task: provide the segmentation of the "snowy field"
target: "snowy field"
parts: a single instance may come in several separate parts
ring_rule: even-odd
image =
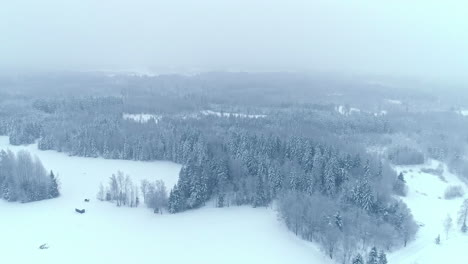
[[[401,105],[402,103],[402,101],[393,99],[386,99],[386,103],[387,102],[391,104]]]
[[[389,256],[389,263],[404,264],[429,264],[452,263],[468,263],[468,255],[465,251],[468,247],[468,235],[460,233],[460,228],[457,223],[458,213],[463,200],[467,198],[467,189],[465,184],[456,176],[448,172],[447,168],[444,166],[443,178],[433,174],[424,173],[419,170],[422,168],[437,168],[440,163],[432,161],[422,166],[414,166],[398,167],[397,170],[405,172],[405,179],[407,182],[409,191],[407,197],[403,198],[404,201],[412,211],[415,219],[421,226],[417,235],[416,240],[411,242],[408,246],[395,252]],[[465,192],[465,197],[448,200],[444,200],[444,193],[447,187],[453,185],[458,185],[462,186]],[[448,213],[453,220],[453,226],[447,239],[443,225],[445,219]],[[441,241],[440,245],[435,245],[435,238],[440,234]]]
[[[466,109],[461,109],[461,111],[460,109],[458,113],[463,116],[468,116],[468,110]]]
[[[202,264],[217,263],[267,263],[322,264],[332,263],[311,243],[305,242],[288,231],[277,218],[276,213],[270,209],[255,209],[248,207],[234,207],[219,209],[209,207],[173,215],[155,215],[147,208],[117,208],[111,203],[96,201],[95,197],[100,182],[106,182],[109,176],[119,170],[131,175],[135,181],[142,179],[163,179],[169,187],[176,183],[180,165],[169,162],[142,162],[73,157],[53,151],[39,151],[35,145],[17,147],[9,145],[7,137],[0,137],[0,149],[9,149],[15,152],[21,149],[26,149],[41,159],[46,169],[52,169],[59,174],[62,196],[56,199],[24,204],[0,201],[0,263],[38,263],[42,264],[85,263],[198,263]],[[74,208],[85,208],[87,213],[81,215],[74,212]],[[45,242],[49,247],[46,251],[37,248]],[[86,198],[91,198],[90,204],[82,201]]]
[[[118,208],[109,203],[96,201],[95,197],[100,182],[106,183],[109,176],[119,170],[131,175],[136,182],[142,179],[162,179],[171,187],[177,180],[180,165],[169,162],[143,162],[74,157],[53,151],[39,151],[35,145],[17,147],[9,145],[7,137],[0,137],[0,148],[15,151],[26,149],[40,158],[47,169],[53,169],[60,176],[62,196],[56,199],[24,204],[0,201],[0,239],[1,259],[14,263],[198,263],[264,263],[325,264],[332,263],[314,244],[301,240],[286,229],[272,209],[237,207],[219,209],[208,207],[174,215],[155,215],[147,208]],[[396,167],[397,171],[403,171],[409,188],[408,196],[403,199],[411,209],[416,220],[421,226],[416,239],[405,248],[389,254],[389,264],[440,264],[449,259],[459,263],[468,263],[468,257],[462,249],[468,248],[468,235],[461,234],[456,224],[457,213],[464,198],[449,200],[443,198],[446,187],[450,185],[462,185],[467,193],[467,188],[456,176],[444,170],[443,179],[436,175],[420,172],[421,168],[435,168],[440,164],[433,161],[423,166]],[[454,225],[447,240],[443,227],[443,221],[448,213],[454,219]],[[87,213],[81,215],[74,212],[74,208],[85,208]],[[440,234],[442,243],[436,246],[434,239]],[[46,243],[50,248],[40,251],[39,246]],[[86,198],[91,198],[90,204],[82,201]]]
[[[150,120],[154,120],[155,123],[158,123],[159,119],[160,121],[161,116],[157,115],[141,113],[142,114],[135,114],[123,113],[122,118],[125,120],[129,120],[134,121],[140,123],[146,123],[150,121]]]
[[[241,118],[265,118],[266,116],[267,115],[259,114],[252,114],[236,113],[222,112],[218,112],[210,110],[204,110],[200,112],[203,115],[212,115],[220,117],[232,117],[230,116]]]

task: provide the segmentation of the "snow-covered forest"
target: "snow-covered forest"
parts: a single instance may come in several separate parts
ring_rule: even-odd
[[[53,151],[73,157],[124,162],[172,162],[182,165],[177,178],[171,181],[134,174],[117,165],[111,171],[92,180],[87,188],[94,192],[82,197],[90,204],[95,200],[131,208],[145,207],[157,215],[181,214],[206,208],[226,208],[247,206],[260,210],[274,210],[279,222],[299,239],[315,244],[326,260],[338,263],[387,263],[387,256],[411,246],[423,227],[404,200],[414,191],[408,184],[408,175],[397,168],[407,166],[423,166],[433,159],[447,165],[447,170],[463,178],[465,169],[465,141],[458,131],[467,127],[464,116],[453,110],[454,99],[445,99],[438,109],[423,108],[437,98],[438,94],[418,93],[414,90],[386,90],[368,86],[358,80],[354,82],[362,88],[347,90],[343,82],[300,78],[301,84],[293,94],[279,88],[284,84],[297,82],[299,77],[293,74],[208,74],[191,77],[175,76],[139,77],[122,75],[78,74],[74,76],[57,76],[53,81],[36,77],[18,80],[4,77],[3,82],[16,89],[16,94],[3,89],[0,101],[0,134],[7,136],[10,147],[37,146],[38,151],[46,153]],[[59,197],[60,178],[53,172],[47,173],[40,160],[21,150],[16,154],[6,150],[1,152],[0,177],[2,197],[8,201],[27,202]],[[447,186],[444,199],[457,201],[464,197],[464,186]],[[82,205],[76,205],[77,213],[90,214]],[[33,86],[41,86],[41,94],[30,93]],[[364,90],[370,95],[365,100],[358,95]],[[336,109],[360,109],[344,114]],[[443,174],[432,168],[424,170],[434,174]],[[242,90],[252,83],[256,85],[255,89]],[[398,105],[388,98],[402,98]],[[73,87],[86,86],[77,94]],[[144,120],[127,116],[146,116]],[[56,93],[61,84],[67,87]],[[345,98],[329,94],[346,94]]]
[[[285,1],[220,0],[82,0],[78,1],[44,0],[40,1],[1,1],[0,15],[0,264],[102,264],[156,263],[195,264],[417,264],[468,263],[468,170],[468,25],[466,1],[289,0]]]

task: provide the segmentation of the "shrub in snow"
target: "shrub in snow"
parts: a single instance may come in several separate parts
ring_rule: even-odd
[[[461,197],[464,195],[464,192],[461,186],[450,186],[445,190],[444,197],[446,199],[452,199],[456,198]]]
[[[46,244],[41,244],[43,245],[40,245],[39,249],[44,250],[42,249],[47,249],[50,247]]]
[[[468,215],[468,199],[465,199],[462,205],[458,214],[458,224],[461,225],[461,230],[464,234],[465,233],[468,231],[467,221]]]
[[[444,170],[442,166],[440,166],[435,169],[429,168],[422,168],[420,171],[424,173],[430,174],[438,176],[443,176],[443,174]]]
[[[393,183],[393,189],[394,193],[400,196],[406,196],[407,194],[407,188],[403,173],[400,173]]]

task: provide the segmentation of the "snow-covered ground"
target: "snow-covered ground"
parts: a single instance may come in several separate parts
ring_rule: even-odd
[[[244,118],[265,118],[266,116],[267,115],[259,114],[252,114],[236,113],[222,112],[218,112],[210,110],[204,110],[200,112],[203,115],[214,115],[220,117],[231,117],[229,116]]]
[[[360,109],[351,107],[350,108],[340,105],[335,107],[335,111],[336,111],[341,114],[346,116],[350,115],[354,113],[360,113],[361,111]]]
[[[56,199],[24,204],[7,202],[0,200],[0,263],[7,263],[70,264],[119,263],[198,263],[202,264],[217,263],[263,263],[326,264],[330,262],[326,256],[320,252],[314,244],[303,241],[287,230],[272,209],[242,207],[233,207],[220,209],[208,207],[173,215],[155,215],[147,208],[118,208],[109,203],[96,201],[95,197],[100,182],[106,182],[109,176],[119,170],[131,175],[134,180],[147,179],[163,179],[169,187],[176,183],[180,165],[169,162],[143,162],[74,157],[53,151],[39,151],[35,145],[17,147],[9,145],[7,137],[0,137],[0,149],[8,148],[14,151],[26,149],[40,158],[47,169],[52,169],[60,175],[62,196]],[[74,208],[85,208],[86,214],[75,213]],[[45,242],[49,247],[46,251],[37,248]],[[91,198],[90,204],[82,201],[86,198]]]
[[[407,197],[403,198],[404,202],[408,205],[412,212],[416,221],[422,225],[420,228],[415,241],[411,242],[407,247],[390,254],[389,259],[389,263],[405,264],[429,264],[452,263],[468,263],[468,255],[464,250],[468,248],[468,235],[461,233],[457,222],[459,210],[463,200],[467,198],[467,187],[456,175],[450,174],[444,165],[443,178],[433,174],[421,172],[421,168],[436,168],[441,164],[435,161],[432,161],[422,166],[413,166],[397,167],[398,171],[406,172],[405,175],[409,191]],[[444,193],[447,187],[454,185],[458,185],[462,186],[465,192],[465,197],[448,200],[444,200]],[[444,219],[447,217],[448,213],[453,220],[453,226],[447,240],[443,225]],[[435,238],[440,234],[441,240],[441,245],[435,245]]]
[[[468,116],[468,110],[466,109],[462,109],[458,111],[459,114],[463,116]]]
[[[162,116],[151,114],[147,114],[143,113],[139,114],[133,114],[123,113],[122,118],[126,120],[131,120],[140,123],[146,123],[151,120],[153,120],[157,123],[161,117]]]
[[[394,99],[386,99],[386,103],[387,102],[391,104],[401,105],[402,103],[402,101]]]

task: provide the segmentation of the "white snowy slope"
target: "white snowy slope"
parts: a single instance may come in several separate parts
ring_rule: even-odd
[[[461,109],[460,111],[459,109],[459,114],[463,116],[468,116],[468,110],[466,109]]]
[[[407,182],[409,192],[407,196],[402,199],[408,206],[411,210],[416,221],[421,225],[415,241],[409,243],[407,247],[399,250],[389,255],[389,263],[406,264],[429,264],[452,263],[468,263],[468,253],[464,250],[468,249],[468,235],[461,233],[457,222],[459,210],[463,200],[467,198],[467,189],[465,184],[455,175],[449,173],[445,165],[444,167],[443,178],[433,174],[421,172],[421,168],[437,168],[441,163],[432,161],[427,164],[420,166],[413,166],[397,167],[397,170],[405,172],[405,179]],[[444,193],[447,186],[458,185],[462,186],[465,191],[465,197],[448,200],[444,200]],[[448,213],[453,220],[453,227],[450,231],[447,239],[443,226],[443,224]],[[440,245],[435,245],[435,238],[440,234],[441,241]]]
[[[304,241],[289,232],[277,218],[276,213],[270,209],[254,209],[249,207],[211,208],[204,208],[173,215],[155,215],[147,208],[118,208],[113,204],[96,201],[95,197],[100,181],[105,183],[110,175],[118,170],[130,174],[135,181],[142,179],[163,179],[169,187],[177,181],[180,165],[169,162],[143,162],[74,157],[53,151],[39,151],[35,145],[17,147],[9,145],[7,137],[0,137],[0,149],[10,149],[14,151],[26,149],[40,158],[47,169],[52,169],[60,176],[62,197],[55,199],[24,204],[0,201],[0,263],[26,264],[33,263],[45,264],[82,263],[92,264],[97,263],[192,263],[208,264],[213,263],[268,263],[321,264],[331,263],[325,255],[321,253],[315,245]],[[86,208],[86,214],[76,214],[74,208]],[[38,249],[41,244],[47,244],[50,248],[42,250]],[[90,204],[82,201],[86,198],[91,198]]]
[[[123,112],[122,117],[125,120],[129,120],[134,121],[140,123],[146,123],[151,120],[154,120],[155,123],[159,123],[158,122],[161,118],[161,116],[159,115],[147,114],[143,113],[139,114],[134,114],[124,113]]]
[[[267,116],[263,114],[250,114],[238,113],[222,112],[218,112],[210,110],[204,110],[199,112],[203,115],[212,115],[220,117],[231,117],[231,116],[239,118],[264,118]]]

